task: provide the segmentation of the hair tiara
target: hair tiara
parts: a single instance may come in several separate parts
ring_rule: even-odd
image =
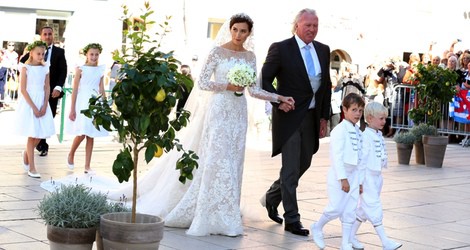
[[[85,54],[87,54],[88,50],[91,49],[98,49],[99,51],[99,53],[101,53],[103,49],[101,45],[98,43],[91,43],[87,45],[83,48],[84,55]]]

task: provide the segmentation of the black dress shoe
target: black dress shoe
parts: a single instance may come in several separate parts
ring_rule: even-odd
[[[309,234],[309,230],[304,228],[302,225],[302,224],[299,220],[298,222],[290,223],[286,223],[285,226],[285,231],[288,231],[294,234],[304,236],[308,236]]]
[[[47,156],[48,155],[48,151],[46,150],[42,150],[39,155],[40,156]]]
[[[277,209],[278,208],[274,206],[266,201],[266,208],[268,213],[268,217],[275,222],[281,224],[283,223],[283,218],[279,216]]]

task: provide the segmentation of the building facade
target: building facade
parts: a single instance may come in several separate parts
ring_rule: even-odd
[[[362,71],[369,64],[394,56],[399,56],[406,52],[427,52],[430,42],[435,42],[433,49],[435,53],[439,53],[449,47],[453,40],[458,39],[462,40],[456,49],[470,48],[470,34],[464,31],[470,29],[470,0],[454,0],[452,4],[437,0],[397,0],[392,3],[385,1],[362,0],[358,2],[342,0],[337,1],[303,0],[292,1],[268,0],[239,0],[235,2],[220,0],[150,0],[150,4],[155,12],[154,17],[158,22],[164,20],[166,16],[171,16],[170,23],[171,31],[162,44],[162,50],[173,50],[182,63],[198,67],[211,45],[212,40],[221,24],[234,13],[243,12],[251,16],[255,23],[256,53],[261,64],[271,43],[290,37],[293,17],[301,9],[307,7],[316,9],[320,18],[320,28],[317,40],[329,44],[332,50],[332,68],[339,68],[342,61],[357,64]],[[79,49],[90,42],[100,42],[104,48],[101,58],[102,63],[112,64],[111,51],[121,48],[126,42],[122,34],[123,26],[121,5],[125,3],[136,16],[140,15],[144,1],[106,0],[50,0],[42,1],[20,0],[0,0],[0,21],[3,25],[0,35],[0,43],[4,49],[7,42],[12,41],[17,44],[16,50],[21,55],[23,47],[37,37],[40,28],[45,25],[53,27],[57,45],[65,47],[70,68],[79,63]],[[157,31],[159,25],[154,25],[153,30]]]

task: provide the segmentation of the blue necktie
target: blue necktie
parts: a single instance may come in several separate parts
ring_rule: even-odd
[[[311,53],[310,52],[310,45],[306,45],[303,47],[305,50],[305,58],[307,67],[307,71],[310,76],[315,76],[315,69],[314,64]]]

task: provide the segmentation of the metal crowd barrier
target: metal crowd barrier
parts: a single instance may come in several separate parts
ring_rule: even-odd
[[[390,97],[391,105],[389,117],[391,121],[391,128],[398,130],[405,129],[411,129],[413,126],[413,122],[409,117],[408,112],[415,104],[416,93],[414,85],[403,84],[399,84],[394,87]],[[468,124],[457,122],[454,121],[453,114],[453,110],[450,103],[444,103],[441,105],[442,117],[438,125],[436,126],[439,134],[446,135],[458,135],[465,136],[465,138],[462,142],[462,146],[470,146],[470,119]]]

